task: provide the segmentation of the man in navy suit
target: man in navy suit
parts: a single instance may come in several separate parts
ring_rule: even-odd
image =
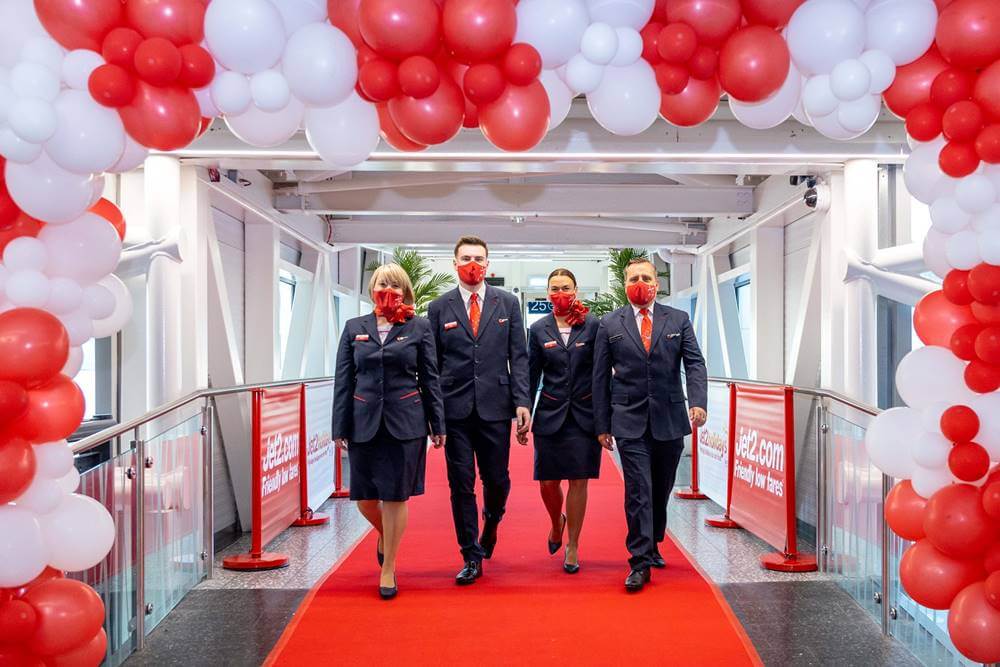
[[[510,491],[509,454],[512,418],[517,418],[518,434],[527,433],[530,421],[529,376],[525,334],[519,299],[508,292],[486,285],[484,281],[489,262],[487,244],[477,237],[463,237],[456,243],[454,264],[459,278],[459,286],[430,303],[428,314],[436,339],[448,437],[445,447],[453,517],[464,566],[455,579],[459,585],[471,584],[482,575],[482,559],[491,557],[497,540],[497,529]],[[483,486],[483,532],[479,535],[476,497],[474,488],[477,463]]]
[[[626,544],[630,554],[630,571],[625,583],[627,591],[638,591],[650,580],[650,567],[666,567],[657,545],[665,539],[667,519],[666,508],[683,448],[683,437],[691,433],[691,424],[702,426],[707,416],[707,375],[704,361],[688,315],[684,312],[655,302],[658,285],[655,267],[647,259],[635,259],[627,266],[625,274],[626,289],[630,304],[607,315],[602,319],[595,342],[593,394],[595,427],[602,445],[610,451],[617,442],[625,484],[625,507],[628,529]],[[685,371],[689,409],[685,411],[685,397],[681,385],[681,363]]]

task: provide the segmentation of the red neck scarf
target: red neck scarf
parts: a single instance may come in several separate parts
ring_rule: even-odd
[[[412,305],[403,303],[401,295],[392,290],[386,289],[382,290],[375,290],[373,294],[375,304],[374,315],[383,317],[389,322],[395,324],[404,322],[412,318],[415,312]]]
[[[553,312],[556,317],[564,317],[570,326],[575,326],[583,323],[589,310],[584,304],[573,296],[568,294],[551,294],[550,299],[553,304]]]

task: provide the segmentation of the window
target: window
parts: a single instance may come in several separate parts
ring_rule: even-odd
[[[744,274],[735,281],[734,285],[744,354],[748,362],[752,356],[750,352],[753,344],[753,293],[749,274]],[[748,364],[748,371],[752,373]]]
[[[284,359],[292,323],[292,311],[296,287],[296,278],[289,272],[282,270],[279,274],[279,308],[278,327],[280,359]]]
[[[74,379],[84,395],[85,405],[84,421],[69,440],[76,440],[95,433],[116,423],[117,415],[117,385],[119,381],[115,348],[117,344],[117,338],[109,338],[95,340],[91,339],[82,346],[83,360],[80,370]]]
[[[903,357],[915,348],[923,345],[916,336],[912,323],[912,308],[906,305],[880,296],[877,300],[878,390],[878,408],[883,409],[905,406],[896,390],[895,383],[896,368]]]

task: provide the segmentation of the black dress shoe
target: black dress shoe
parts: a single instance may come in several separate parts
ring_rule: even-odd
[[[630,571],[625,581],[625,587],[628,592],[639,592],[650,579],[650,572],[648,568],[640,570],[634,569]]]
[[[492,557],[497,541],[497,536],[498,522],[489,520],[484,521],[483,530],[479,541],[484,553],[484,558],[489,559]]]
[[[660,569],[666,568],[666,564],[664,559],[657,549],[655,550],[651,560],[651,566]]]
[[[482,576],[482,564],[478,561],[466,561],[463,568],[456,577],[456,584],[461,585],[468,585],[473,584],[476,580]]]
[[[394,585],[391,587],[387,587],[379,586],[379,593],[380,597],[384,600],[388,600],[392,599],[396,596],[398,592],[398,588],[394,576]]]
[[[562,546],[562,536],[566,527],[567,518],[565,514],[561,514],[561,520],[560,539],[557,543],[550,540],[547,541],[548,550],[550,555],[554,555]]]

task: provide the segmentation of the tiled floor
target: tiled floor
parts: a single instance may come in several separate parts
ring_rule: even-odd
[[[875,622],[823,573],[789,575],[764,571],[757,563],[758,557],[771,549],[745,531],[718,530],[704,526],[704,516],[721,512],[711,501],[672,501],[670,506],[669,526],[672,534],[720,589],[743,624],[766,665],[780,667],[806,665],[879,666],[905,667],[921,664],[898,643],[883,637]],[[330,524],[324,527],[288,530],[270,545],[268,549],[293,556],[289,568],[251,575],[221,569],[222,557],[246,551],[250,542],[245,537],[217,555],[216,577],[197,586],[150,636],[145,650],[129,659],[126,665],[217,665],[250,666],[261,664],[309,588],[352,548],[369,527],[348,500],[329,501],[322,510],[332,515]],[[678,485],[687,483],[687,459],[679,472]]]

